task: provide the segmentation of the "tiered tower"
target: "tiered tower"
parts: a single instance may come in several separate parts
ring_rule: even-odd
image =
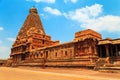
[[[13,45],[12,46],[11,51],[11,55],[10,55],[14,62],[15,63],[17,63],[23,60],[26,60],[28,58],[31,51],[32,50],[40,48],[49,46],[58,44],[60,42],[58,41],[52,41],[50,36],[48,34],[47,36],[42,25],[42,23],[38,14],[38,12],[36,8],[34,7],[29,10],[29,14],[26,19],[21,29],[20,28],[20,32],[19,32]]]

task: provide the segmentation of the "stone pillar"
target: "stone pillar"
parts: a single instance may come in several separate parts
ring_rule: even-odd
[[[20,62],[21,60],[21,54],[19,55],[20,57]]]
[[[100,50],[100,57],[102,57],[102,51],[101,46],[99,46]]]
[[[112,57],[113,55],[113,53],[112,46],[110,46],[110,53]]]
[[[20,57],[18,53],[18,62],[20,62]]]
[[[18,59],[18,63],[20,61],[20,57],[18,53],[18,58],[17,56]]]
[[[97,48],[94,44],[94,53],[96,57],[97,54]]]
[[[16,54],[16,63],[18,60],[18,56]]]
[[[105,45],[106,52],[106,56],[109,57],[109,46],[107,45]]]
[[[90,54],[91,56],[92,52],[92,46],[89,46],[88,50],[88,54]]]
[[[116,57],[118,57],[118,49],[117,45],[115,45],[116,53]]]
[[[18,62],[18,55],[16,55],[16,62]]]
[[[28,50],[32,50],[32,45],[30,45],[28,49]]]

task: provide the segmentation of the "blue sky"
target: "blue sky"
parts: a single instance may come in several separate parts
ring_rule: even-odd
[[[10,49],[16,37],[26,18],[29,13],[29,9],[33,6],[35,5],[38,10],[39,14],[41,19],[46,33],[52,37],[52,40],[60,40],[62,44],[64,42],[72,41],[74,37],[74,33],[81,30],[87,29],[89,28],[97,31],[102,34],[103,38],[110,37],[114,39],[116,38],[120,38],[120,0],[0,0],[0,58],[8,58],[10,53]]]

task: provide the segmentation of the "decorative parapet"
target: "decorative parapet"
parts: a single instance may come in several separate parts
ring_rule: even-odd
[[[111,39],[107,40],[109,39],[103,39],[105,40],[100,40],[98,43],[98,45],[109,44],[120,44],[120,39]]]
[[[93,30],[89,29],[81,31],[75,33],[75,37],[74,41],[81,41],[87,38],[94,38],[98,40],[101,40],[102,38],[101,34],[100,34],[97,32]]]

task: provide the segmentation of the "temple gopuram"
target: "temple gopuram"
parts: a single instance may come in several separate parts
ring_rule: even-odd
[[[10,56],[11,66],[17,65],[15,66],[30,66],[49,67],[88,67],[92,68],[96,66],[98,64],[96,63],[101,63],[103,59],[104,64],[112,64],[119,63],[120,61],[120,39],[112,39],[110,38],[102,39],[102,35],[95,31],[90,29],[83,30],[75,33],[75,37],[74,37],[73,41],[60,44],[59,41],[53,41],[50,36],[46,34],[38,13],[37,9],[34,7],[29,10],[29,14],[26,19],[16,38],[16,39],[12,46]]]

